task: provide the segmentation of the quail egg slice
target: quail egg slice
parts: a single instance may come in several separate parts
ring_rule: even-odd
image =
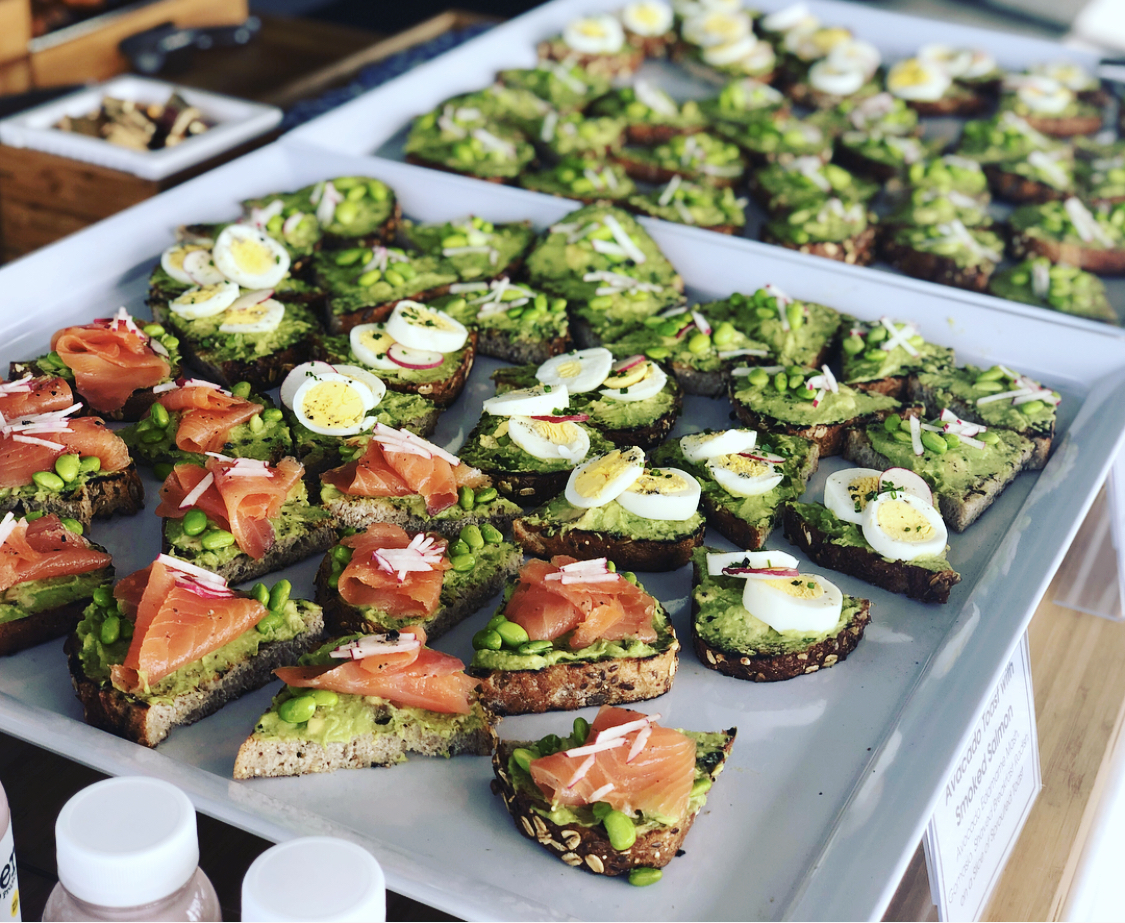
[[[569,47],[582,54],[613,54],[620,50],[624,44],[624,32],[621,24],[613,15],[603,14],[577,19],[567,25],[563,33],[563,40]]]
[[[534,387],[512,390],[485,400],[482,408],[485,413],[501,416],[548,416],[566,408],[569,402],[568,389],[564,386],[539,385]]]
[[[212,256],[216,268],[228,279],[247,289],[261,289],[274,288],[286,275],[290,267],[290,257],[284,246],[262,231],[249,225],[234,224],[227,227],[219,235],[212,250]]]
[[[197,286],[183,293],[169,303],[170,310],[178,316],[191,320],[214,316],[220,314],[232,305],[239,298],[239,286],[232,282],[224,281],[213,285]]]
[[[445,353],[454,352],[462,348],[469,336],[466,327],[446,313],[412,300],[404,300],[397,303],[385,324],[386,333],[407,348]]]
[[[677,521],[682,522],[692,517],[697,511],[701,495],[701,488],[695,477],[681,469],[670,467],[648,469],[617,497],[618,504],[635,515],[655,520]]]
[[[663,392],[668,380],[667,375],[661,367],[652,361],[646,361],[610,377],[603,382],[605,386],[599,393],[609,400],[620,402],[637,402],[652,398]]]
[[[897,62],[892,66],[886,77],[886,87],[894,95],[907,101],[935,101],[942,98],[952,83],[952,79],[946,71],[935,65],[912,58]]]
[[[508,427],[507,432],[513,443],[534,457],[551,461],[564,460],[576,465],[588,455],[590,445],[588,432],[580,425],[572,421],[564,420],[535,419],[529,416],[512,416],[507,421]]]
[[[911,561],[919,557],[944,554],[948,539],[947,529],[939,512],[931,505],[913,494],[881,493],[867,505],[862,525],[863,536],[878,554],[893,560]]]
[[[570,475],[564,493],[565,498],[572,506],[585,509],[599,507],[617,499],[643,475],[645,462],[644,450],[636,446],[612,450],[606,454],[593,459],[577,468]]]
[[[749,613],[779,632],[795,631],[819,634],[830,632],[838,623],[842,612],[843,596],[839,588],[819,575],[803,574],[797,576],[747,580],[743,594],[743,606]]]
[[[824,490],[824,505],[840,520],[862,525],[865,507],[879,494],[879,480],[882,473],[879,469],[859,468],[851,468],[835,472],[827,478]]]
[[[223,321],[219,328],[219,333],[234,334],[268,333],[277,329],[285,316],[285,305],[271,298],[252,304],[230,307],[224,312]]]
[[[161,268],[170,276],[178,282],[187,285],[201,284],[188,273],[184,267],[185,258],[190,254],[196,252],[201,252],[209,254],[210,247],[201,244],[191,243],[179,243],[168,248],[161,254]]]
[[[339,436],[355,435],[371,428],[375,421],[374,416],[368,416],[368,412],[377,405],[378,400],[366,384],[348,376],[335,372],[329,372],[309,376],[297,389],[293,397],[292,409],[300,423],[311,431],[320,435]]]
[[[671,30],[674,16],[671,6],[661,0],[637,0],[626,5],[621,12],[622,22],[625,28],[636,35],[644,37],[656,37],[664,35]]]
[[[774,463],[740,454],[730,454],[711,459],[707,463],[708,472],[722,488],[734,496],[750,497],[766,493],[782,482],[784,475]]]
[[[395,370],[401,367],[388,356],[389,349],[397,342],[387,332],[384,324],[374,323],[354,326],[349,333],[349,345],[356,358],[365,365],[380,370]]]
[[[849,63],[836,63],[826,58],[813,64],[809,71],[808,78],[810,86],[821,92],[837,96],[851,96],[863,87],[867,79],[863,70]]]
[[[355,366],[345,365],[336,366],[320,361],[311,361],[299,365],[289,372],[281,385],[280,396],[282,403],[293,410],[296,393],[300,387],[311,379],[322,378],[327,375],[338,374],[355,380],[370,390],[377,406],[386,393],[386,386],[382,380],[368,371]]]
[[[685,436],[680,439],[681,450],[688,461],[695,464],[730,454],[736,454],[752,450],[756,446],[757,435],[756,431],[747,429],[734,429],[717,432],[699,433]]]
[[[704,11],[683,23],[682,32],[684,39],[690,43],[704,48],[721,45],[728,45],[749,36],[751,32],[751,19],[745,12],[729,12],[721,11]]]
[[[600,347],[587,349],[574,351],[552,357],[539,366],[535,374],[536,379],[543,384],[555,387],[563,386],[571,394],[591,391],[600,386],[609,374],[615,361],[610,350]]]

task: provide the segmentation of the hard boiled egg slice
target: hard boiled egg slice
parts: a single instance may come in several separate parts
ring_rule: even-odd
[[[382,380],[368,371],[355,366],[345,365],[334,366],[322,361],[312,361],[296,366],[286,377],[281,386],[280,395],[283,404],[292,409],[296,394],[302,385],[312,379],[323,378],[327,375],[338,374],[355,380],[370,390],[377,406],[386,392],[386,386]]]
[[[564,493],[566,500],[573,506],[580,508],[590,508],[602,506],[618,498],[644,474],[645,455],[641,448],[634,446],[614,450],[582,465],[574,470],[568,480]]]
[[[838,471],[829,476],[825,484],[824,493],[824,505],[840,520],[862,525],[865,510],[869,502],[875,498],[879,491],[879,479],[882,473],[879,469],[859,468],[852,468]]]
[[[589,436],[585,429],[575,422],[534,419],[528,416],[511,416],[508,422],[508,434],[513,442],[525,451],[537,458],[545,460],[556,460],[563,459],[573,464],[581,462],[589,451]]]
[[[182,266],[185,273],[198,285],[213,285],[227,280],[215,266],[211,249],[190,252],[184,256]]]
[[[1034,75],[1029,75],[1022,78],[1017,90],[1017,97],[1033,112],[1051,115],[1060,113],[1070,104],[1074,97],[1073,91],[1051,78]]]
[[[232,282],[223,281],[214,285],[198,286],[183,293],[168,304],[170,309],[176,315],[189,319],[199,319],[220,314],[233,304],[239,298],[239,286]]]
[[[463,347],[468,337],[467,328],[446,313],[412,300],[404,300],[397,303],[385,325],[386,331],[394,340],[411,349],[427,350],[445,353],[455,352]]]
[[[626,5],[621,12],[621,17],[624,27],[634,34],[645,37],[655,37],[665,35],[672,27],[674,14],[671,6],[659,0],[641,0]]]
[[[720,45],[728,45],[749,36],[751,32],[751,18],[743,12],[707,11],[693,17],[685,22],[682,28],[682,33],[685,40],[691,43],[705,48]]]
[[[826,58],[812,65],[808,73],[809,84],[818,91],[836,96],[849,96],[863,87],[867,80],[866,75],[862,69],[847,63],[837,64]]]
[[[809,30],[797,29],[786,34],[785,45],[786,49],[791,51],[804,61],[818,60],[826,56],[838,45],[852,39],[852,34],[848,29],[841,27],[823,27]]]
[[[934,65],[941,68],[954,78],[963,76],[972,64],[972,58],[973,54],[971,50],[938,43],[931,43],[922,46],[918,49],[916,57],[921,62]]]
[[[745,71],[756,71],[768,69],[775,60],[773,48],[769,43],[749,35],[730,43],[703,48],[702,57],[706,63],[716,67],[723,67],[740,63]]]
[[[905,100],[922,101],[934,101],[940,99],[950,87],[953,79],[940,67],[912,58],[895,63],[887,74],[886,83],[887,89],[896,96]]]
[[[877,48],[867,41],[856,39],[850,39],[835,46],[829,53],[826,59],[836,66],[844,68],[850,67],[862,71],[866,78],[870,78],[879,67],[882,61],[881,54]]]
[[[251,226],[235,224],[227,227],[220,234],[212,250],[212,255],[216,268],[228,279],[247,289],[275,288],[289,270],[290,260],[288,253],[282,245],[260,230]]]
[[[750,451],[756,446],[757,432],[741,428],[717,432],[694,434],[682,437],[680,441],[681,449],[689,462],[696,464],[722,456]]]
[[[1057,61],[1033,66],[1029,69],[1031,73],[1043,75],[1057,81],[1073,91],[1078,92],[1093,90],[1099,88],[1099,81],[1079,65],[1065,61]]]
[[[697,510],[701,494],[700,484],[692,475],[678,468],[667,467],[649,469],[633,482],[630,487],[617,497],[618,504],[635,515],[655,520],[682,521],[689,519]]]
[[[569,401],[568,389],[564,386],[539,385],[535,387],[512,390],[485,400],[483,404],[483,412],[500,416],[538,416],[551,415],[556,411],[565,409]]]
[[[354,435],[371,428],[375,423],[374,417],[366,414],[378,404],[376,398],[366,384],[342,374],[330,372],[311,376],[298,388],[293,398],[292,408],[300,423],[313,432],[323,435],[338,436]]]
[[[654,362],[645,361],[608,378],[602,383],[606,386],[599,392],[607,399],[620,402],[636,402],[653,398],[662,392],[668,381],[667,375],[661,367]]]
[[[567,353],[552,357],[538,367],[535,378],[543,384],[555,387],[563,386],[571,394],[591,391],[600,386],[611,371],[614,361],[612,354],[608,349],[597,347]]]
[[[740,454],[730,454],[711,459],[707,463],[708,471],[717,483],[728,492],[736,496],[750,497],[766,493],[782,482],[783,475],[775,464]]]
[[[188,285],[200,284],[188,274],[183,265],[185,257],[190,253],[199,251],[208,252],[210,248],[201,244],[187,243],[172,245],[161,254],[161,266],[166,273],[178,282]]]
[[[764,16],[760,23],[762,29],[769,32],[783,33],[803,25],[807,28],[811,25],[813,28],[819,22],[809,9],[806,3],[798,2]]]
[[[219,333],[234,334],[268,333],[276,330],[285,316],[285,306],[271,297],[257,303],[228,308],[223,317],[223,322],[219,328]]]
[[[624,43],[624,31],[619,21],[611,15],[605,14],[578,19],[567,25],[563,33],[563,40],[569,47],[582,54],[613,54],[620,50]]]
[[[747,579],[743,595],[743,606],[751,614],[779,632],[794,631],[821,634],[831,631],[838,624],[842,611],[843,595],[836,586],[818,575],[803,574],[795,577],[761,578]]]
[[[863,536],[874,550],[885,558],[908,561],[924,556],[943,554],[947,544],[947,529],[938,511],[931,505],[911,494],[882,493],[867,505],[862,526]]]
[[[394,370],[401,367],[388,357],[388,350],[397,342],[386,331],[385,324],[359,324],[349,332],[349,344],[357,359],[365,365],[379,370]]]

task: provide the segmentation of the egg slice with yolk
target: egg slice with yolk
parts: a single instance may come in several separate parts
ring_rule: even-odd
[[[602,456],[595,458],[575,469],[568,480],[564,494],[567,501],[573,506],[580,508],[590,508],[602,506],[618,498],[644,474],[644,451],[638,447],[634,446],[614,450]]]

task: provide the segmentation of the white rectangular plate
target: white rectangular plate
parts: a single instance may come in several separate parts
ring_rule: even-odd
[[[666,725],[699,729],[740,728],[734,754],[678,858],[658,886],[644,889],[570,869],[518,833],[497,798],[489,793],[490,766],[485,758],[415,759],[395,768],[236,783],[229,778],[237,748],[268,704],[272,689],[253,693],[193,727],[176,730],[154,753],[83,725],[58,642],[0,662],[0,728],[109,772],[159,774],[184,788],[203,811],[271,839],[316,832],[347,836],[369,845],[385,867],[390,888],[466,918],[710,919],[879,917],[916,846],[962,733],[1023,630],[1087,508],[1125,431],[1125,341],[1096,330],[1057,326],[993,302],[987,306],[920,283],[663,223],[645,222],[697,298],[714,298],[773,282],[794,294],[869,318],[888,313],[918,321],[926,338],[955,347],[960,361],[1006,362],[1045,381],[1064,395],[1057,446],[1045,471],[1021,476],[969,532],[951,537],[951,561],[964,577],[947,606],[926,606],[831,573],[844,592],[873,599],[873,621],[855,654],[832,669],[775,685],[741,682],[705,669],[687,649],[672,692],[642,708],[660,712]],[[397,190],[407,216],[434,222],[479,213],[493,222],[529,218],[540,228],[560,219],[571,203],[404,165],[274,144],[1,269],[0,361],[40,355],[55,328],[107,314],[121,302],[142,313],[146,276],[179,223],[230,219],[239,200],[337,175],[375,174]],[[93,536],[112,548],[120,575],[149,563],[158,545],[158,522],[150,512],[157,485],[148,477],[149,512],[95,525]],[[435,441],[456,448],[478,416],[496,361],[479,360],[463,397],[441,420]],[[687,569],[642,577],[671,612],[682,641],[689,639],[690,574]],[[690,397],[675,435],[729,424],[726,401]],[[568,728],[573,714],[506,718],[501,736],[522,739]],[[471,635],[488,609],[436,645],[468,661]],[[298,594],[310,594],[315,559],[287,572]],[[825,476],[843,464],[825,460],[806,495],[819,500]],[[770,547],[789,547],[778,532]],[[731,547],[712,532],[709,543]]]

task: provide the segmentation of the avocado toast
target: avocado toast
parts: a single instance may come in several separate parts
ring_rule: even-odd
[[[852,321],[843,325],[846,334],[841,342],[841,371],[843,380],[856,389],[889,395],[901,400],[905,394],[909,375],[914,372],[946,368],[952,365],[954,360],[953,350],[929,343],[921,336],[916,326],[908,322],[899,322],[885,317],[875,321]]]

